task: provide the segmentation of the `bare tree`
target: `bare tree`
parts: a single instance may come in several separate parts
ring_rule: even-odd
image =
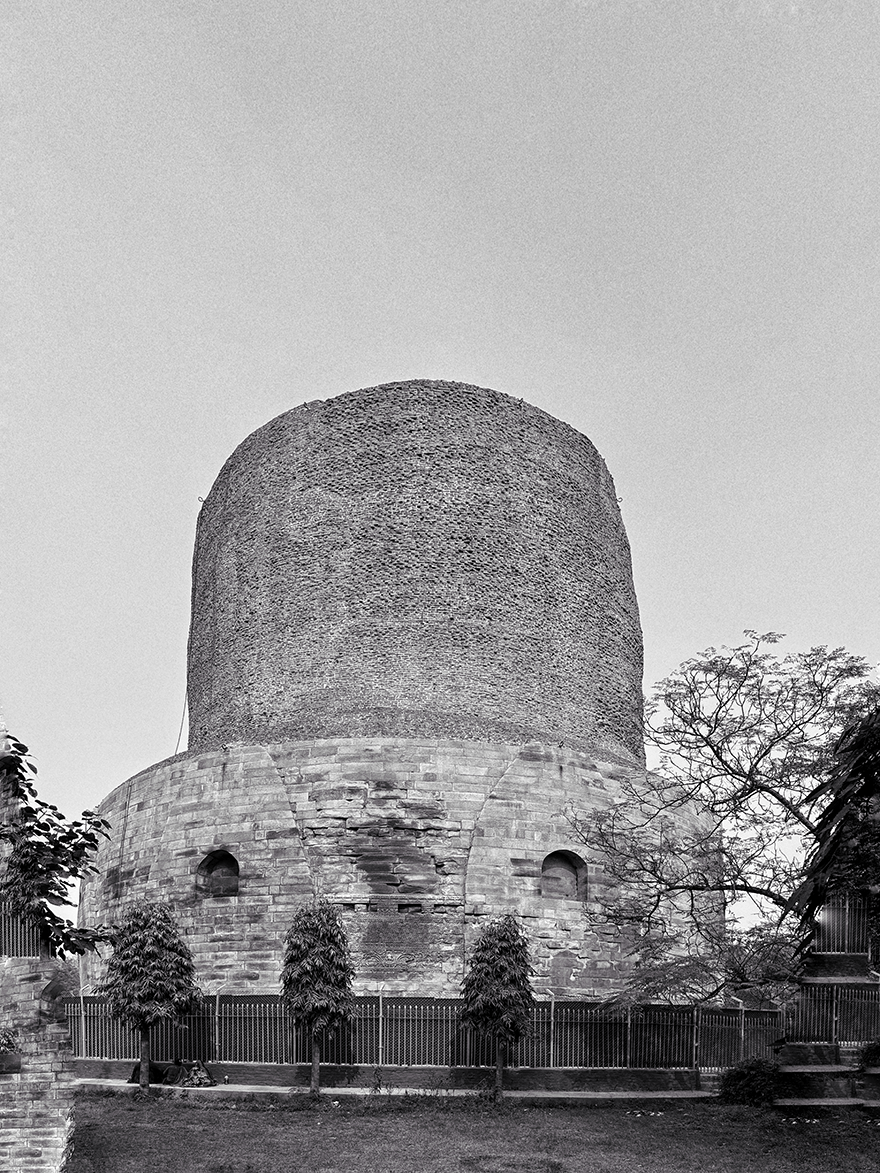
[[[818,784],[828,777],[842,729],[877,701],[878,688],[868,680],[869,664],[840,648],[818,647],[780,657],[772,649],[783,636],[746,630],[747,642],[735,647],[708,648],[661,681],[646,704],[645,739],[659,757],[657,769],[645,779],[634,775],[623,783],[620,799],[612,807],[585,818],[571,816],[578,837],[601,855],[613,892],[597,918],[628,936],[636,964],[632,986],[655,990],[663,970],[667,987],[677,968],[709,997],[726,990],[753,990],[787,978],[795,939],[789,901],[803,874],[804,860],[816,841],[818,817],[827,799]],[[767,922],[760,950],[736,919],[744,901]],[[761,959],[755,967],[732,965],[732,957]],[[706,967],[705,981],[693,981],[700,968]]]

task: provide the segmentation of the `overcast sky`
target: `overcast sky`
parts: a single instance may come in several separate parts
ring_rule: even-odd
[[[791,650],[827,642],[880,661],[876,605],[880,549],[878,484],[880,8],[823,0],[112,0],[22,0],[7,7],[2,86],[13,150],[3,203],[6,377],[3,405],[2,709],[11,729],[37,753],[44,796],[74,815],[131,775],[174,752],[184,699],[192,542],[198,507],[230,451],[257,426],[298,403],[385,381],[417,377],[460,379],[523,397],[587,433],[608,461],[632,546],[650,684],[706,645],[736,642],[745,627],[788,632]]]

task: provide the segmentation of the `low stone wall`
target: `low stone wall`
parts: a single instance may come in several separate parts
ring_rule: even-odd
[[[510,1090],[557,1091],[688,1091],[701,1089],[701,1073],[694,1069],[583,1068],[509,1068],[504,1069],[504,1086]],[[458,1089],[477,1090],[494,1082],[494,1069],[485,1067],[387,1066],[379,1067],[321,1064],[321,1086],[326,1090],[349,1087],[385,1090],[404,1089],[439,1092]],[[209,1064],[209,1068],[220,1084],[227,1076],[230,1089],[247,1086],[305,1088],[309,1087],[310,1067],[304,1064]],[[127,1080],[134,1065],[129,1061],[96,1060],[74,1060],[76,1074],[79,1079]]]
[[[0,1169],[16,1173],[59,1173],[65,1166],[72,1147],[74,1090],[70,1041],[60,999],[51,979],[51,967],[46,959],[1,957],[0,962],[0,1025],[15,1030],[22,1062],[20,1073],[0,1074]]]

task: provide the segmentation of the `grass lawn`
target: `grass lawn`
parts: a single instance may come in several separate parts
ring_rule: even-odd
[[[335,1108],[329,1093],[319,1106],[250,1110],[162,1100],[142,1104],[123,1097],[88,1097],[77,1102],[76,1151],[68,1173],[142,1173],[145,1168],[187,1173],[491,1173],[774,1173],[875,1173],[880,1165],[880,1123],[857,1112],[795,1118],[782,1113],[710,1104],[638,1112],[634,1109],[486,1107],[419,1101],[408,1103],[343,1103]]]

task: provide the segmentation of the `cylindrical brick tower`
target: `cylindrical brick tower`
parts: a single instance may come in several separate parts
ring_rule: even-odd
[[[200,513],[195,551],[189,665],[190,745],[194,749],[299,738],[384,735],[603,745],[641,760],[641,637],[627,541],[612,480],[590,440],[535,407],[490,390],[454,383],[414,381],[376,387],[297,407],[252,433],[226,462]]]
[[[599,861],[573,833],[568,813],[586,814],[614,802],[622,777],[645,775],[640,728],[642,646],[627,542],[611,478],[591,442],[572,428],[518,399],[466,384],[419,380],[370,388],[293,408],[250,435],[226,462],[200,513],[195,550],[189,659],[190,749],[120,785],[100,808],[114,830],[99,856],[100,876],[83,885],[84,923],[112,922],[132,895],[170,900],[183,923],[206,989],[277,989],[283,937],[295,909],[318,892],[339,902],[353,942],[359,991],[457,995],[469,936],[482,916],[517,909],[532,937],[539,986],[566,995],[608,992],[625,978],[618,942],[597,936],[583,910],[597,905],[607,885]]]

